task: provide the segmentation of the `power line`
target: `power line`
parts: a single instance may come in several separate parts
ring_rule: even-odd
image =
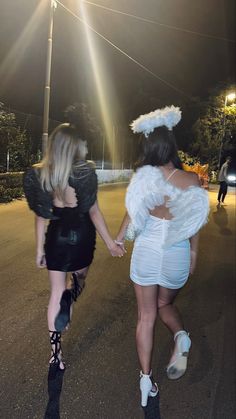
[[[145,18],[132,14],[120,11],[115,9],[100,5],[96,3],[85,0],[83,0],[83,3],[87,3],[87,4],[95,6],[112,12],[134,18],[141,21],[155,25],[161,26],[170,29],[177,31],[195,35],[202,36],[201,37],[213,39],[222,41],[226,42],[235,43],[236,41],[236,40],[231,39],[218,36],[204,33],[187,29],[182,28],[175,26],[166,24],[153,20]]]
[[[141,68],[146,71],[161,82],[182,95],[188,98],[190,97],[186,94],[186,93],[169,82],[165,80],[149,69],[144,65],[132,57],[127,53],[116,45],[103,35],[97,31],[91,26],[83,19],[68,8],[62,3],[58,0],[56,0],[57,3],[69,13],[74,17],[85,25],[92,31],[114,48],[129,59],[136,64]]]

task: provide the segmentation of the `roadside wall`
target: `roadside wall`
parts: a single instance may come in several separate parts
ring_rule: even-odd
[[[130,177],[131,178],[133,172],[134,171],[129,169],[119,170],[105,170],[97,169],[96,171],[98,178],[98,183],[100,184],[105,183],[116,182],[129,181]]]

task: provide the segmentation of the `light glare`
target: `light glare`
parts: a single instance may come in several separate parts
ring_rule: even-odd
[[[236,98],[236,93],[234,92],[231,93],[227,95],[227,100],[232,101]]]
[[[230,175],[227,177],[228,181],[232,182],[230,181],[236,181],[236,175]]]
[[[102,118],[105,131],[108,142],[109,153],[112,158],[112,166],[114,166],[114,162],[116,154],[117,154],[116,149],[114,129],[114,125],[112,121],[111,114],[108,104],[109,102],[106,92],[106,87],[108,84],[108,80],[104,79],[104,75],[98,60],[92,40],[90,28],[85,23],[89,23],[87,15],[83,2],[80,2],[80,9],[84,23],[85,32],[87,40],[89,53],[93,71],[100,107],[101,113]]]
[[[19,37],[15,43],[9,51],[5,58],[1,64],[0,69],[0,77],[2,85],[6,88],[12,77],[13,77],[24,58],[24,56],[30,45],[32,41],[34,35],[38,27],[41,23],[40,15],[43,16],[43,10],[47,7],[47,3],[45,0],[41,0],[32,16]]]

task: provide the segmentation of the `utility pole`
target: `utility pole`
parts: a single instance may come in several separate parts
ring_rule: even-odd
[[[10,160],[10,153],[8,149],[7,151],[6,166],[6,171],[9,172],[9,170],[10,164],[9,166]]]
[[[51,0],[50,3],[50,12],[49,19],[48,36],[47,51],[46,72],[45,81],[44,98],[43,121],[42,149],[44,155],[46,149],[48,138],[49,113],[50,97],[50,90],[51,72],[52,50],[53,23],[54,13],[55,10],[57,6],[57,2],[55,0]]]
[[[104,170],[104,165],[105,155],[104,157],[105,153],[105,135],[103,132],[102,141],[102,165],[101,169]]]
[[[112,129],[112,170],[116,169],[115,168],[115,150],[116,134],[115,127],[113,124]]]

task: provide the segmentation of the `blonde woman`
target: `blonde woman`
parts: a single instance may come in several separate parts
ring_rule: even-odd
[[[97,230],[112,256],[122,256],[124,252],[120,247],[116,245],[110,235],[97,201],[97,179],[94,164],[86,160],[87,148],[87,143],[80,138],[79,130],[74,124],[66,123],[58,126],[51,135],[49,139],[45,156],[41,162],[27,171],[24,178],[24,190],[29,206],[35,213],[36,251],[36,264],[39,269],[47,266],[51,288],[51,293],[48,308],[48,326],[52,351],[49,362],[51,366],[64,369],[61,347],[61,333],[70,321],[71,302],[75,300],[82,290],[89,267],[93,259]],[[66,289],[66,279],[68,271],[72,273],[73,282],[71,289]],[[46,220],[50,221],[46,229]]]

